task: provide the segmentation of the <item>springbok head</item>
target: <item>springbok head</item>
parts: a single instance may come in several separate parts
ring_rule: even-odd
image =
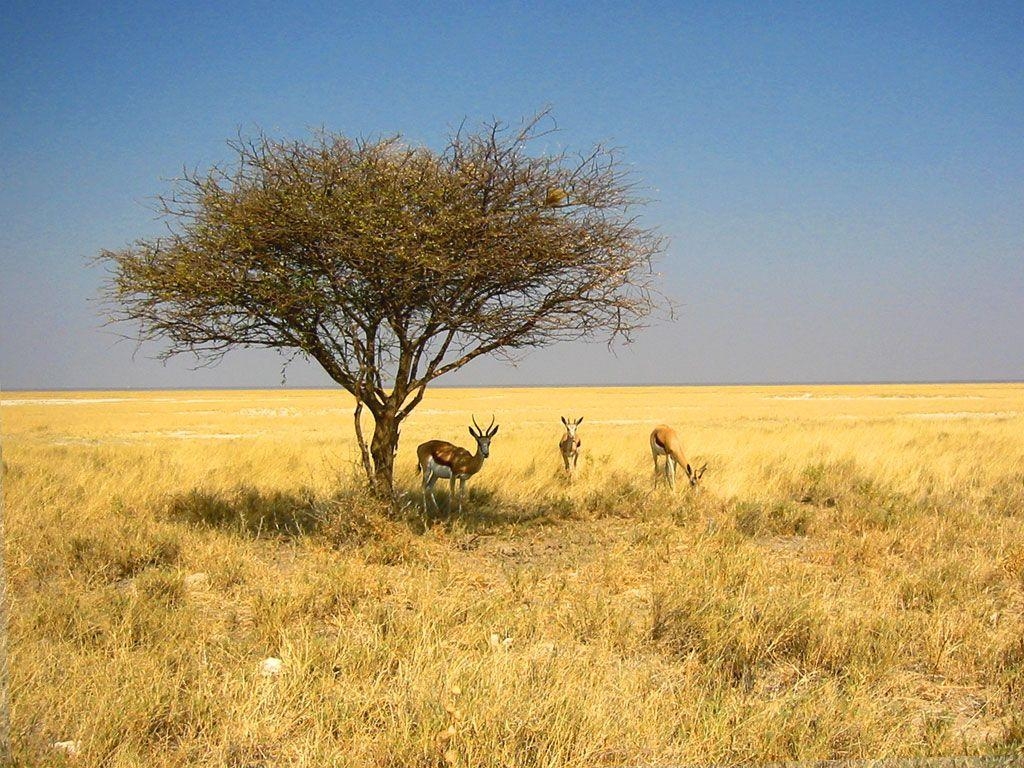
[[[707,463],[704,463],[698,470],[694,471],[688,462],[685,467],[686,472],[691,488],[696,490],[701,479],[707,467]]]
[[[487,430],[483,430],[476,422],[474,415],[473,420],[473,426],[469,427],[469,433],[473,436],[477,443],[480,454],[486,459],[489,455],[489,450],[491,438],[498,432],[498,427],[494,422],[494,417],[492,414],[492,420]]]
[[[565,417],[561,417],[561,421],[565,427],[570,438],[575,438],[578,426],[582,423],[584,417],[581,417],[575,421],[566,419]]]

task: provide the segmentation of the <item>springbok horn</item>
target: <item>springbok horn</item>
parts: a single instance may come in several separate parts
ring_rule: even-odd
[[[476,429],[477,433],[481,436],[483,436],[483,430],[480,428],[475,419],[475,415],[473,415],[472,418],[473,424]]]
[[[487,430],[486,434],[489,436],[492,434],[491,430],[494,425],[495,421],[495,416],[496,415],[492,414],[492,420]]]

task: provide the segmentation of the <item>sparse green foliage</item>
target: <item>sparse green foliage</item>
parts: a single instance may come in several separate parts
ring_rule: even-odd
[[[560,341],[607,335],[628,340],[654,308],[652,261],[662,248],[661,238],[637,222],[639,199],[615,152],[600,146],[578,155],[567,151],[531,154],[532,147],[551,132],[546,112],[514,131],[495,121],[475,133],[456,132],[442,152],[411,145],[398,136],[369,142],[323,132],[309,141],[281,142],[264,136],[232,142],[234,165],[185,175],[160,206],[169,234],[99,256],[113,271],[106,290],[114,319],[135,323],[138,339],[166,342],[164,356],[188,352],[212,361],[236,346],[253,346],[289,350],[314,360],[357,400],[355,427],[368,481],[390,497],[400,428],[431,382],[487,353],[507,354]],[[365,406],[376,424],[369,446],[363,440],[359,416]]]

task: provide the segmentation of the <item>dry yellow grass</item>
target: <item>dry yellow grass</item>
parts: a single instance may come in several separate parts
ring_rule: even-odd
[[[406,424],[397,466],[408,510],[402,520],[387,519],[359,493],[349,400],[334,392],[194,392],[6,394],[1,401],[9,579],[12,595],[11,662],[14,736],[19,765],[141,766],[402,765],[602,765],[1015,753],[1024,736],[1024,385],[435,390]],[[438,436],[470,447],[469,414],[502,424],[482,473],[470,481],[465,515],[422,517],[413,449],[420,440]],[[702,495],[653,489],[647,434],[661,420],[678,428],[693,459],[709,462]],[[584,416],[578,480],[568,486],[557,449],[561,415]],[[261,677],[260,662],[271,655],[284,661],[280,676]],[[78,756],[62,758],[52,743],[81,741]]]

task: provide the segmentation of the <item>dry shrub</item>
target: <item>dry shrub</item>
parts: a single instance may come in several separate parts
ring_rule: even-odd
[[[767,536],[805,536],[811,533],[815,516],[814,510],[787,500],[772,500],[767,502],[751,501],[735,501],[733,512],[736,528],[742,533],[750,537]]]
[[[323,523],[323,512],[318,507],[314,493],[308,489],[301,489],[296,492],[273,491],[267,492],[248,486],[238,486],[228,491],[212,491],[193,489],[182,495],[173,496],[166,501],[164,515],[169,519],[233,532],[247,537],[296,537],[314,532]]]
[[[1024,473],[1016,473],[1002,478],[990,489],[981,505],[982,511],[992,514],[1020,519],[1024,518]]]

